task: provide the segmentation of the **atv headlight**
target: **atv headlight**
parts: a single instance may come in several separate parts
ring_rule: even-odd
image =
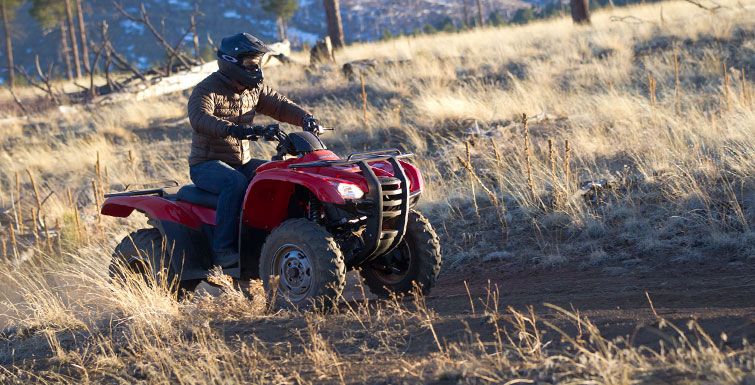
[[[334,182],[333,184],[337,189],[340,195],[345,199],[357,200],[362,198],[364,195],[364,191],[362,190],[356,185],[348,183],[342,183]]]

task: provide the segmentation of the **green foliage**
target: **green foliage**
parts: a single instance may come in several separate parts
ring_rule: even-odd
[[[440,32],[457,32],[458,30],[452,19],[450,17],[446,17],[438,22],[425,24],[420,30],[416,30],[414,34],[434,34]]]
[[[209,44],[206,44],[202,46],[201,50],[200,55],[205,62],[209,62],[217,59],[216,53],[217,53],[216,49],[214,48]]]
[[[447,17],[440,22],[441,23],[436,24],[436,29],[443,32],[455,32],[458,30],[450,17]]]
[[[276,16],[284,20],[289,20],[294,14],[298,10],[299,4],[299,0],[260,0],[260,4],[263,10]]]
[[[61,19],[65,17],[65,2],[60,0],[31,0],[31,7],[29,11],[30,15],[36,20],[37,20],[44,29],[48,29],[56,27]]]
[[[599,1],[588,1],[590,11],[593,11],[598,10],[608,4],[604,4]]]
[[[12,19],[18,7],[23,4],[24,0],[0,0],[0,4],[1,2],[7,14],[6,16],[10,19]]]
[[[517,24],[525,24],[529,22],[535,18],[534,12],[532,8],[528,7],[529,8],[523,8],[517,9],[511,21],[512,23]]]
[[[561,8],[561,4],[558,0],[547,4],[542,7],[536,14],[536,18],[548,18],[556,16],[561,14],[562,9]]]
[[[497,10],[490,13],[488,19],[488,24],[494,26],[499,26],[504,25],[507,23],[506,22],[503,16],[502,16]]]
[[[9,26],[5,26],[8,30],[12,29],[11,21],[15,18],[15,16],[17,9],[23,2],[23,0],[0,0],[0,3],[2,3],[3,9],[5,16],[9,22]]]

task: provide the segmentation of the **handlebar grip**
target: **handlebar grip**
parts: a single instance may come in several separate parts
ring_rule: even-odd
[[[264,126],[256,125],[252,127],[255,134],[256,135],[260,136],[264,134],[265,132],[265,128]]]

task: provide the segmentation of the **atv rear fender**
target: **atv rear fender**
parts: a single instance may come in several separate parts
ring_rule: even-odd
[[[130,216],[134,210],[144,213],[148,218],[163,222],[171,222],[186,226],[195,230],[199,230],[204,222],[207,222],[211,218],[202,218],[212,213],[194,213],[191,208],[180,204],[180,202],[175,202],[156,196],[118,196],[108,198],[104,203],[100,213],[104,215],[124,218]]]
[[[288,218],[290,200],[298,185],[310,191],[320,202],[329,203],[343,205],[345,201],[336,187],[328,181],[338,182],[342,180],[332,179],[318,175],[286,169],[272,169],[257,174],[253,181],[248,188],[243,206],[242,224],[259,230],[271,231]]]
[[[215,218],[214,210],[184,203],[171,201],[158,196],[115,196],[107,199],[101,210],[101,214],[115,217],[129,217],[135,210],[141,212],[149,218],[149,223],[160,231],[164,238],[166,250],[162,261],[149,261],[154,266],[158,263],[164,266],[170,265],[182,281],[206,278],[207,269],[212,265],[209,257],[212,253],[206,230],[210,227],[202,225],[214,223]]]

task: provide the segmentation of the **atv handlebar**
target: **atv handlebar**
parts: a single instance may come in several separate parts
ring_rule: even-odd
[[[286,139],[287,134],[280,129],[280,125],[276,123],[265,126],[261,125],[252,126],[254,134],[244,139],[256,141],[261,137],[267,141],[271,141],[275,140],[279,142]],[[312,131],[311,133],[318,137],[328,131],[335,131],[335,129],[321,126],[317,131]]]
[[[276,149],[277,153],[272,158],[272,160],[283,160],[287,154],[294,155],[291,151],[293,151],[289,142],[289,136],[286,132],[282,131],[279,124],[275,123],[270,125],[262,126],[263,125],[252,126],[252,130],[253,134],[245,138],[247,140],[257,141],[260,137],[266,141],[276,141],[278,144]],[[318,129],[314,131],[304,131],[310,133],[319,138],[319,136],[323,134],[327,131],[335,131],[334,129],[321,126],[318,126]]]

